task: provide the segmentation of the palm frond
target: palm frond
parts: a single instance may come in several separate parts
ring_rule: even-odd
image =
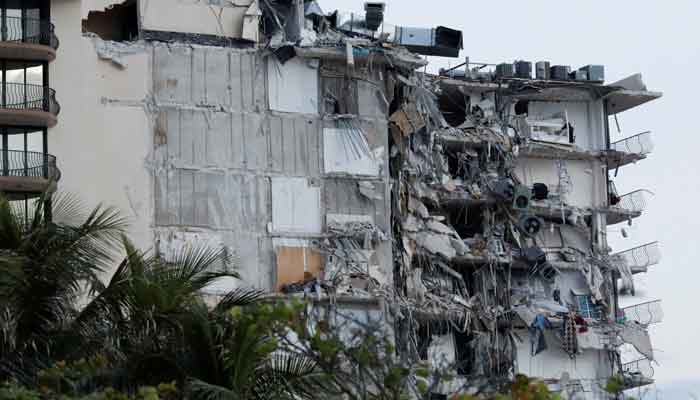
[[[318,370],[314,360],[301,354],[277,351],[270,357],[268,361],[259,368],[256,374],[255,387],[256,398],[261,399],[273,398],[282,399],[301,399],[310,400],[322,398],[319,394],[328,392],[328,383],[324,380],[325,374]]]
[[[247,288],[238,288],[228,293],[219,301],[214,310],[214,312],[219,313],[225,312],[235,307],[246,306],[256,303],[263,299],[267,294],[267,292],[252,288]]]
[[[242,400],[242,397],[235,392],[225,387],[208,383],[197,379],[193,379],[188,382],[188,396],[194,400]]]
[[[18,247],[20,243],[24,224],[21,217],[8,200],[1,196],[0,197],[0,249],[14,249]]]

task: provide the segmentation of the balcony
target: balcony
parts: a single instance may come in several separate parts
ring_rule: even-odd
[[[622,365],[622,376],[625,388],[627,390],[643,386],[649,385],[654,383],[653,377],[654,375],[654,370],[650,360],[645,358],[630,362]]]
[[[607,159],[609,169],[615,169],[644,159],[653,151],[654,147],[650,130],[624,139],[611,144]]]
[[[664,316],[661,304],[661,300],[656,300],[624,308],[623,310],[626,321],[634,321],[642,325],[649,326],[647,325],[656,324],[662,322]]]
[[[1,85],[0,121],[0,125],[44,127],[52,127],[56,125],[57,121],[57,116],[60,111],[60,106],[56,100],[55,91],[47,86],[8,82]]]
[[[661,256],[658,242],[654,242],[637,247],[618,253],[612,255],[613,259],[617,260],[618,262],[623,263],[631,270],[632,274],[646,273],[649,267],[658,264],[661,260]]]
[[[646,208],[647,204],[646,199],[646,195],[651,192],[644,190],[638,190],[618,197],[614,194],[614,190],[611,190],[611,204],[607,211],[607,221],[608,225],[613,225],[639,217]]]
[[[50,192],[55,190],[56,182],[60,179],[61,175],[56,165],[56,160],[54,156],[36,152],[8,150],[0,150],[0,192],[11,199],[21,199],[27,196],[33,197],[39,195],[44,192]]]
[[[54,25],[47,20],[18,17],[6,17],[1,19],[0,40],[0,58],[9,59],[43,61],[54,61],[59,43],[54,31]]]

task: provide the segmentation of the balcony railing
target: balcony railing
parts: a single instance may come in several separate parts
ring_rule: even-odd
[[[644,156],[650,154],[653,150],[654,146],[652,141],[651,132],[647,131],[630,137],[611,144],[611,150],[617,151],[622,153],[633,154]]]
[[[56,50],[59,46],[59,41],[56,35],[54,26],[50,21],[32,18],[11,17],[0,18],[0,39],[4,42],[11,42],[35,44],[46,45]]]
[[[622,309],[624,313],[627,321],[635,321],[643,325],[649,325],[662,322],[663,318],[663,310],[661,304],[661,300],[657,300],[655,301],[647,302]]]
[[[632,271],[633,273],[646,271],[648,267],[658,264],[661,260],[661,255],[658,241],[637,247],[618,253],[612,255],[613,258],[625,263]]]
[[[45,86],[19,83],[12,83],[8,82],[0,85],[0,99],[2,108],[22,110],[43,111],[57,115],[60,111],[60,106],[56,100],[56,95],[55,90]]]
[[[56,181],[60,179],[60,172],[56,165],[56,159],[54,156],[37,152],[9,150],[0,150],[0,176],[5,177],[17,177],[40,178],[48,179]]]
[[[648,359],[644,358],[631,362],[622,365],[622,375],[626,385],[629,388],[647,385],[653,383],[654,370],[651,361]]]
[[[646,209],[647,205],[646,198],[646,194],[649,193],[647,190],[638,190],[633,192],[623,195],[619,197],[619,202],[611,207],[627,212],[632,213],[641,213]]]

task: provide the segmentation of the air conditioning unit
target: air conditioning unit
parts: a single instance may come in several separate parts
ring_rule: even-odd
[[[517,186],[514,191],[513,203],[512,207],[516,210],[525,210],[529,208],[531,195],[532,192],[531,189],[525,186]]]

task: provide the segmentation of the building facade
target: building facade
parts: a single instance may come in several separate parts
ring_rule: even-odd
[[[51,23],[49,2],[39,1],[17,1],[0,2],[1,37],[0,48],[1,91],[0,122],[0,191],[26,210],[30,199],[37,198],[43,193],[55,191],[55,182],[60,176],[54,157],[48,153],[48,129],[56,125],[60,109],[49,83],[49,64],[54,61],[59,43]]]
[[[424,55],[457,56],[462,47],[461,32],[446,28],[418,29],[382,24],[384,7],[370,4],[365,15],[350,17],[341,12],[325,13],[315,1],[57,0],[2,4],[3,39],[0,46],[3,74],[1,191],[14,200],[28,200],[58,186],[93,203],[104,202],[120,207],[131,219],[130,237],[140,246],[167,256],[193,243],[228,248],[240,258],[241,282],[224,282],[211,289],[212,295],[238,285],[253,286],[286,296],[308,297],[319,307],[341,307],[366,319],[377,319],[391,328],[400,355],[413,363],[454,370],[460,379],[435,388],[436,399],[489,382],[500,383],[519,373],[542,379],[567,398],[607,398],[604,388],[613,376],[629,388],[653,382],[645,363],[654,361],[646,326],[659,320],[658,302],[621,310],[617,293],[633,289],[633,276],[659,261],[656,243],[615,254],[607,245],[607,226],[631,221],[643,212],[644,190],[624,195],[615,192],[613,178],[651,152],[650,133],[610,143],[610,117],[661,96],[647,90],[638,75],[607,85],[592,76],[550,76],[519,63],[494,66],[469,64],[435,75],[423,73]],[[630,345],[641,356],[628,360],[621,358],[619,348]],[[58,107],[48,77],[63,105],[59,122]]]

